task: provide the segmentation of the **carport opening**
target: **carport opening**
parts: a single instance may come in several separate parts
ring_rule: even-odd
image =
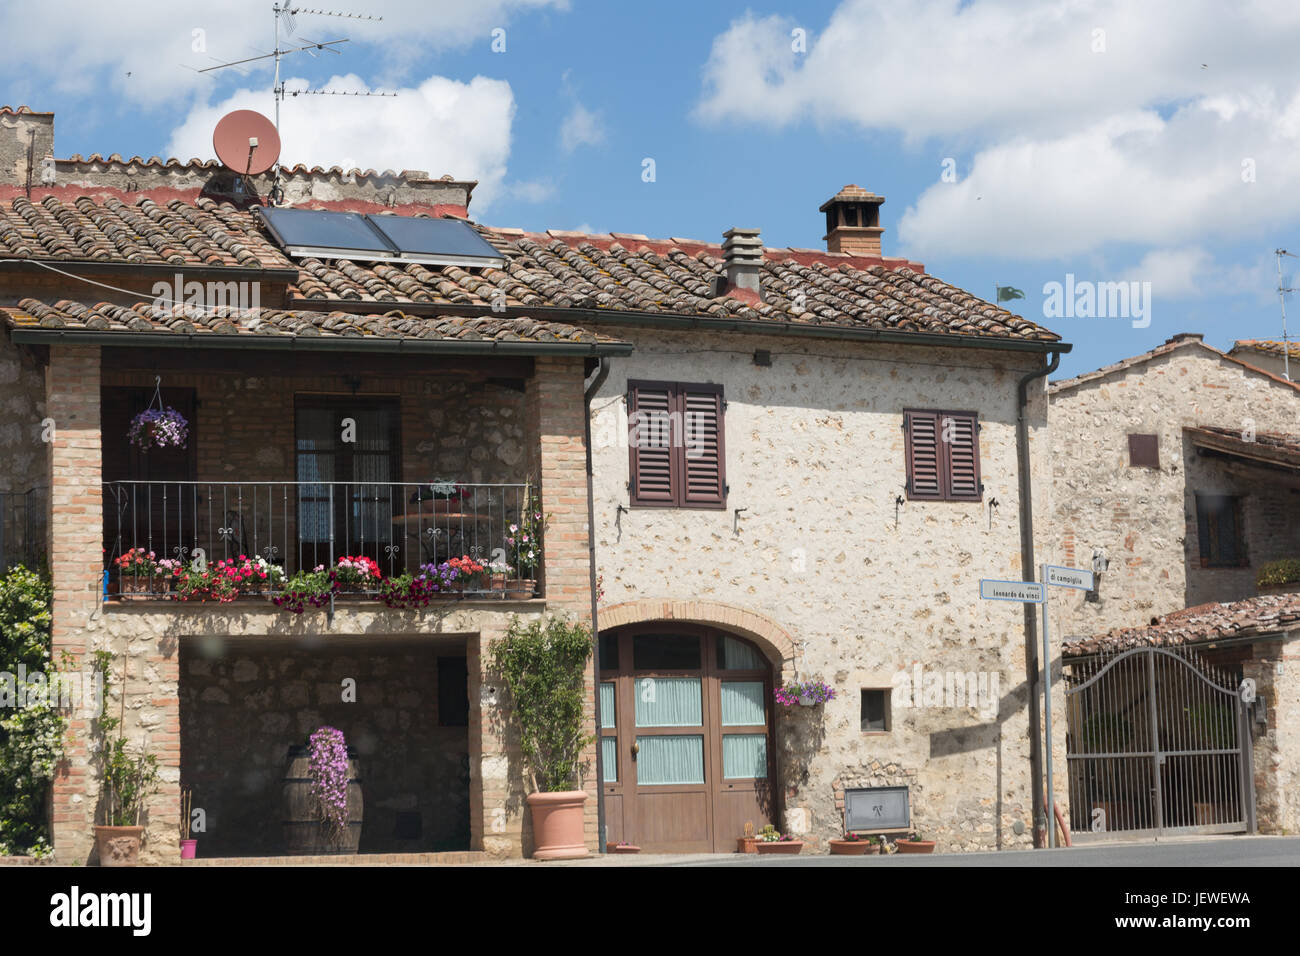
[[[302,745],[316,728],[328,725],[342,730],[359,763],[364,805],[359,853],[410,853],[468,850],[470,842],[467,662],[465,639],[397,640],[372,637],[289,642],[252,639],[185,638],[180,645],[181,787],[192,791],[193,808],[200,811],[205,830],[193,833],[200,857],[271,856],[285,853],[283,792],[290,745]]]

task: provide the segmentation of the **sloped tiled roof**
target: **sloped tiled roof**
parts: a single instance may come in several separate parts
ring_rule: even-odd
[[[0,257],[260,268],[298,268],[299,278],[289,293],[316,302],[337,301],[349,310],[373,305],[380,310],[408,304],[486,307],[501,301],[512,311],[543,307],[777,321],[800,325],[1018,339],[1049,343],[1060,341],[1056,334],[921,271],[919,265],[896,259],[870,259],[816,250],[766,249],[762,266],[763,302],[726,294],[714,297],[714,280],[724,272],[720,245],[679,239],[653,240],[637,235],[528,234],[517,230],[477,228],[508,259],[505,268],[471,272],[459,267],[289,259],[265,233],[253,211],[205,198],[157,202],[148,197],[63,199],[50,194],[32,202],[22,196],[0,205]]]
[[[1275,594],[1258,596],[1229,603],[1208,603],[1163,615],[1147,626],[1118,628],[1098,636],[1065,643],[1062,651],[1067,658],[1103,652],[1116,652],[1134,647],[1149,646],[1168,647],[1269,634],[1300,627],[1300,594]]]
[[[1289,356],[1293,359],[1300,359],[1300,343],[1293,341],[1284,343],[1280,340],[1236,340],[1229,354],[1235,354],[1238,350],[1247,351],[1256,351],[1280,357],[1289,352]]]
[[[1202,425],[1194,428],[1188,427],[1184,429],[1194,444],[1257,461],[1261,461],[1285,468],[1300,468],[1300,436],[1269,432],[1258,432],[1248,437],[1243,435],[1240,429],[1217,426]]]
[[[1277,383],[1300,390],[1300,384],[1294,383],[1204,343],[1198,335],[1173,337],[1153,349],[1074,377],[1051,382],[1048,387],[1049,397],[1054,395],[1103,378],[1117,372],[1125,371],[1185,348],[1202,349],[1223,360],[1237,366],[1246,368]]]
[[[243,336],[397,338],[429,341],[444,340],[471,342],[602,345],[619,346],[617,339],[575,326],[518,316],[412,316],[395,309],[384,312],[359,312],[262,309],[247,317],[235,310],[223,307],[200,312],[178,308],[175,315],[155,310],[152,303],[141,302],[129,307],[105,303],[90,304],[61,300],[49,304],[30,298],[22,300],[17,308],[0,308],[0,316],[11,330],[77,331],[130,333],[162,333],[180,335],[232,335]]]

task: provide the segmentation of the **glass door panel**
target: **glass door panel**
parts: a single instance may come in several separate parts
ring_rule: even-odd
[[[640,728],[667,727],[702,727],[703,721],[702,700],[702,680],[698,678],[679,677],[661,678],[643,677],[635,681],[635,704],[636,726]]]
[[[637,759],[637,783],[642,786],[704,784],[704,756],[703,735],[649,735],[637,737],[638,754]]]

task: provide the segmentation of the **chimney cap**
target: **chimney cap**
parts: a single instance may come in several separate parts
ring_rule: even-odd
[[[1170,337],[1165,344],[1170,344],[1188,341],[1203,341],[1203,333],[1197,333],[1181,332]]]
[[[843,186],[838,193],[819,207],[819,212],[825,212],[833,203],[867,203],[879,205],[885,201],[884,197],[873,193],[854,184]]]

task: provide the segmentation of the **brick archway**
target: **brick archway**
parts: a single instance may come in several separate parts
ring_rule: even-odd
[[[631,624],[668,620],[710,625],[753,641],[777,668],[783,679],[792,677],[797,649],[795,642],[787,631],[769,618],[755,612],[723,603],[702,601],[636,600],[598,609],[598,624],[601,631]]]

